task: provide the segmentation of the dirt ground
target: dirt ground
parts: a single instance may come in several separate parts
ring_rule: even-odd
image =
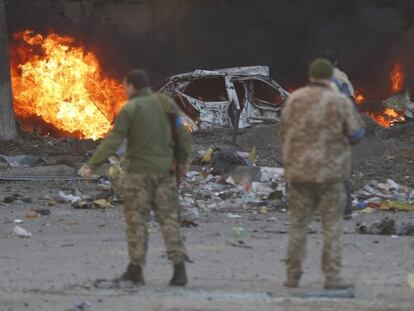
[[[88,302],[91,306],[89,310],[278,310],[323,310],[414,311],[414,289],[409,288],[406,281],[407,275],[414,272],[414,242],[412,237],[367,235],[355,233],[356,224],[381,219],[386,216],[401,221],[414,223],[414,212],[378,212],[367,214],[356,214],[353,219],[344,223],[343,234],[344,276],[356,283],[355,298],[349,298],[350,292],[331,292],[322,290],[322,279],[320,275],[321,225],[316,215],[308,239],[308,251],[302,287],[296,291],[283,289],[284,265],[288,228],[287,211],[270,208],[267,214],[261,215],[251,210],[235,210],[230,207],[212,211],[200,211],[199,227],[182,228],[193,264],[188,264],[189,284],[185,289],[170,288],[167,285],[172,272],[164,253],[162,240],[157,223],[151,222],[151,236],[146,271],[147,287],[139,289],[95,289],[91,284],[98,278],[110,279],[122,274],[128,262],[121,204],[105,209],[74,209],[69,203],[50,203],[60,190],[70,193],[75,189],[93,196],[101,191],[95,183],[88,184],[83,181],[0,181],[0,239],[1,243],[0,266],[2,277],[0,281],[0,310],[71,310],[76,302]],[[414,186],[414,123],[407,122],[384,130],[368,120],[368,134],[363,143],[354,149],[354,187],[372,179],[383,180],[390,178],[408,186]],[[277,126],[263,126],[241,131],[237,146],[231,145],[230,130],[205,131],[194,135],[194,158],[198,150],[210,147],[232,148],[247,151],[256,146],[259,165],[273,166],[282,164],[280,142],[277,133]],[[0,145],[0,153],[9,155],[28,154],[44,157],[45,165],[63,164],[77,168],[85,161],[96,146],[96,142],[46,138],[27,135],[19,141]],[[13,234],[14,219],[24,220],[20,226],[33,233],[33,238],[19,238]],[[47,208],[51,214],[30,219],[24,217],[29,208]],[[241,239],[232,236],[232,227],[244,227],[247,233]],[[19,193],[18,201],[4,204],[4,199]],[[229,212],[238,214],[242,218],[227,218]]]

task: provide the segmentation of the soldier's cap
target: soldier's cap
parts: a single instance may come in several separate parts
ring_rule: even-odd
[[[310,63],[308,74],[309,72],[309,77],[312,78],[320,80],[324,80],[331,79],[333,75],[333,65],[329,60],[322,58],[318,58],[313,61]]]

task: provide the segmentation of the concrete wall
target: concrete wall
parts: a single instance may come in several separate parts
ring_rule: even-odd
[[[189,6],[194,0],[63,0],[64,14],[76,24],[87,19],[97,27],[112,27],[126,34],[144,34],[154,32],[164,32],[169,33],[175,31],[178,23],[182,15]]]

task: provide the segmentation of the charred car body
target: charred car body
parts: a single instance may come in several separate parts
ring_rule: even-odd
[[[269,68],[264,66],[255,66],[253,67],[241,67],[217,70],[197,70],[193,72],[177,75],[170,78],[160,91],[172,96],[180,107],[191,120],[195,129],[201,129],[232,126],[236,133],[238,128],[245,128],[260,123],[278,121],[281,108],[289,93],[269,77]]]

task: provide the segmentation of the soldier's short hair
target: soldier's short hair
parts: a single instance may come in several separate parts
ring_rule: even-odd
[[[146,88],[150,86],[148,75],[145,70],[140,69],[137,69],[130,71],[127,75],[125,79],[127,84],[132,84],[136,90]]]

